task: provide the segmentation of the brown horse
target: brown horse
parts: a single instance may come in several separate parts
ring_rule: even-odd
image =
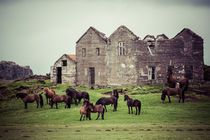
[[[52,97],[56,94],[54,90],[50,90],[49,88],[44,88],[44,90],[46,98],[47,103],[48,105],[48,100],[52,99]]]
[[[178,94],[179,96],[179,104],[181,99],[182,99],[183,104],[184,102],[184,100],[185,98],[183,90],[180,88],[179,87],[179,83],[177,83],[176,88],[165,88],[162,92],[161,99],[164,104],[166,96],[167,94],[169,102],[170,103],[171,103],[170,96],[173,96]]]
[[[119,96],[117,91],[118,90],[114,91],[114,96],[108,97],[101,97],[96,103],[96,105],[102,104],[100,105],[104,106],[106,112],[107,112],[106,105],[108,105],[113,104],[114,106],[114,110],[112,111],[117,111],[117,107],[118,101]]]
[[[93,105],[93,103],[89,103],[90,108],[89,106],[89,108],[93,111],[90,112],[94,113],[98,113],[98,115],[96,119],[97,121],[101,113],[101,117],[104,121],[104,109],[102,105]]]
[[[83,117],[83,121],[84,120],[86,116],[86,121],[88,117],[90,121],[91,119],[90,112],[93,111],[93,107],[91,105],[90,107],[90,102],[88,100],[84,100],[83,105],[80,109],[80,116],[81,114],[80,121],[81,121]]]
[[[124,101],[128,100],[127,101],[128,110],[128,114],[130,114],[130,109],[131,107],[131,112],[133,115],[133,111],[132,107],[135,107],[136,109],[136,116],[137,114],[140,115],[141,107],[141,102],[140,101],[136,99],[134,100],[127,95],[124,95]]]
[[[71,97],[70,97],[67,95],[54,95],[50,101],[49,105],[50,105],[52,109],[53,107],[54,102],[56,105],[56,109],[58,109],[57,103],[65,102],[66,104],[65,109],[66,107],[69,108],[71,107]]]
[[[25,93],[17,93],[16,95],[16,99],[21,98],[25,105],[25,109],[27,109],[27,103],[31,103],[35,101],[36,101],[37,105],[37,109],[39,107],[39,103],[41,108],[43,107],[43,99],[41,94],[37,94],[29,95]]]
[[[76,105],[78,105],[78,101],[80,103],[82,98],[85,99],[89,100],[89,94],[87,92],[83,92],[79,90],[71,88],[67,88],[69,89],[66,89],[66,94],[72,98],[73,100],[74,98],[75,104]]]

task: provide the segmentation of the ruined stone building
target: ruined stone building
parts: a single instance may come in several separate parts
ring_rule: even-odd
[[[71,81],[75,80],[75,85],[83,85],[89,87],[134,85],[150,83],[166,83],[166,75],[168,70],[179,77],[183,76],[187,77],[192,82],[199,82],[203,80],[203,68],[204,64],[203,57],[203,39],[198,35],[189,29],[185,28],[173,38],[169,39],[166,35],[162,34],[155,37],[152,35],[148,35],[142,40],[125,26],[120,26],[117,30],[112,33],[108,38],[102,33],[91,26],[79,39],[76,43],[76,62],[71,67],[73,72],[72,76],[63,76],[68,73],[62,73],[62,78]],[[54,73],[58,73],[58,69],[54,68]],[[55,76],[59,74],[54,74],[54,79],[59,79]]]

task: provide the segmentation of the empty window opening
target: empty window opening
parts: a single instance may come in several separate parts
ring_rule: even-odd
[[[98,57],[100,54],[100,48],[96,48],[96,53]]]
[[[86,55],[86,48],[82,48],[82,56],[85,57]]]
[[[120,55],[126,55],[125,43],[123,42],[119,42],[118,45],[119,48],[118,53]]]
[[[149,67],[148,72],[148,79],[151,80],[155,79],[155,67]]]
[[[67,66],[67,60],[62,60],[62,66]]]

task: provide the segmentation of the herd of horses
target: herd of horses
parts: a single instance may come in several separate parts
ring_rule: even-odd
[[[98,119],[100,115],[103,120],[104,118],[104,113],[107,112],[106,105],[113,105],[114,107],[113,111],[117,111],[119,93],[124,94],[124,101],[127,101],[128,110],[128,114],[132,113],[133,115],[133,109],[131,108],[135,107],[136,111],[135,115],[140,115],[141,109],[141,101],[137,99],[133,99],[131,98],[126,94],[125,94],[123,90],[118,90],[116,89],[111,92],[110,97],[102,97],[98,99],[94,105],[90,100],[89,94],[87,92],[78,90],[73,88],[67,88],[66,90],[66,94],[64,95],[57,95],[55,91],[51,89],[47,88],[43,89],[46,99],[46,103],[49,104],[52,109],[54,104],[56,105],[56,109],[58,109],[58,103],[64,102],[66,104],[64,108],[71,108],[71,105],[74,100],[75,106],[79,104],[83,98],[83,104],[80,109],[80,121],[86,119],[84,118],[91,120],[91,113],[98,113],[98,115],[96,119]],[[168,97],[169,103],[171,103],[170,96],[177,95],[179,96],[179,102],[180,102],[182,98],[182,102],[184,102],[185,97],[184,93],[187,89],[189,83],[187,78],[182,77],[178,79],[175,76],[171,75],[167,75],[167,79],[168,87],[162,90],[162,92],[161,99],[164,104],[166,96]],[[29,95],[26,93],[17,93],[15,98],[21,98],[24,103],[25,107],[26,110],[27,108],[27,103],[31,103],[35,101],[36,101],[37,107],[38,109],[39,105],[42,108],[44,104],[42,94],[37,94]]]

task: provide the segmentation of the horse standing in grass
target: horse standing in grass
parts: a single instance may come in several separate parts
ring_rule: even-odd
[[[119,95],[117,91],[118,90],[114,91],[114,95],[113,95],[110,97],[101,97],[96,103],[96,105],[102,104],[100,105],[104,106],[106,112],[107,112],[106,105],[110,105],[110,104],[114,105],[114,110],[112,111],[117,111],[117,107]]]
[[[37,109],[39,106],[39,104],[42,109],[43,105],[43,99],[41,94],[37,94],[29,95],[25,93],[17,93],[16,95],[16,99],[21,98],[24,103],[25,107],[26,110],[27,108],[27,103],[33,103],[35,100],[37,104]]]
[[[127,95],[124,95],[124,101],[127,101],[128,110],[128,114],[130,114],[130,109],[131,107],[131,112],[133,115],[133,111],[132,107],[135,107],[136,109],[136,116],[137,114],[140,115],[141,107],[141,102],[140,101],[136,99],[134,100]]]
[[[83,121],[84,120],[86,116],[86,121],[88,117],[90,121],[91,119],[90,112],[93,111],[93,107],[91,105],[90,107],[90,102],[88,100],[84,100],[83,105],[80,109],[80,116],[81,114],[80,121],[81,121],[83,117]]]
[[[56,109],[58,109],[57,103],[65,102],[66,104],[65,108],[70,108],[71,106],[71,97],[70,97],[67,95],[54,95],[51,100],[49,104],[51,107],[52,109],[53,107],[53,105],[56,104]]]
[[[74,98],[75,104],[76,105],[78,105],[78,101],[80,103],[82,98],[85,99],[89,100],[89,94],[87,92],[83,92],[79,90],[71,88],[67,88],[69,89],[66,89],[66,94],[69,95],[73,100]]]
[[[52,97],[56,94],[54,90],[50,90],[49,88],[45,88],[42,90],[44,90],[46,98],[46,100],[48,105],[48,100],[52,99]]]
[[[89,105],[92,110],[91,112],[94,113],[98,113],[98,115],[96,119],[97,121],[101,113],[101,117],[104,121],[104,109],[102,105],[93,105],[93,103],[89,103]]]
[[[165,88],[162,92],[161,99],[164,104],[166,96],[167,94],[169,102],[170,103],[171,103],[170,96],[177,95],[178,93],[179,97],[179,104],[181,99],[182,99],[183,104],[184,102],[185,96],[183,90],[179,87],[179,83],[177,83],[175,88]]]

